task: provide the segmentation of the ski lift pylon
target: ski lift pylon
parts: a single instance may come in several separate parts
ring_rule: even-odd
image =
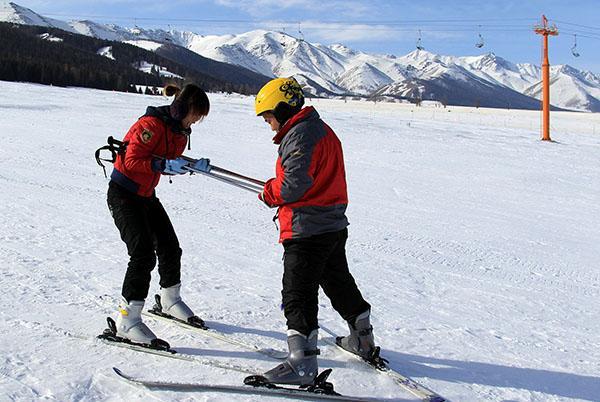
[[[574,43],[571,49],[571,51],[574,57],[580,57],[580,53],[577,50],[577,34],[574,34]]]

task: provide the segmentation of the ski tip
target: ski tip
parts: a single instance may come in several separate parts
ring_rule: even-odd
[[[112,368],[116,375],[117,375],[122,379],[126,380],[127,381],[131,381],[135,382],[135,380],[131,377],[122,372],[119,368],[115,367],[112,367]]]

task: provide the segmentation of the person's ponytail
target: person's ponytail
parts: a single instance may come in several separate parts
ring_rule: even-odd
[[[174,96],[178,95],[181,91],[181,88],[174,84],[168,84],[164,87],[163,92],[163,94],[168,97]]]

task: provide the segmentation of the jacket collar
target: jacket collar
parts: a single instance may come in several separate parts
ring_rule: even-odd
[[[296,114],[289,119],[282,125],[277,133],[273,138],[273,142],[276,144],[280,144],[283,139],[290,129],[300,122],[305,120],[312,119],[318,119],[319,115],[313,106],[309,106],[302,109]]]
[[[175,133],[181,134],[189,136],[191,133],[191,128],[186,129],[181,126],[181,121],[175,119],[170,115],[170,106],[159,106],[161,107],[148,106],[146,112],[143,117],[149,116],[158,118],[162,121]]]

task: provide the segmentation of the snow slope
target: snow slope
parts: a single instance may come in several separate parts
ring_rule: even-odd
[[[316,100],[314,104],[344,144],[350,198],[348,259],[359,286],[372,306],[375,334],[392,366],[454,401],[597,401],[600,388],[600,324],[597,305],[600,295],[600,221],[598,154],[600,147],[600,115],[553,112],[553,143],[538,142],[538,112],[458,108],[415,108],[411,105]],[[125,93],[0,82],[0,133],[0,228],[0,305],[0,401],[58,400],[109,401],[276,400],[258,397],[147,391],[120,382],[111,372],[112,365],[148,378],[239,384],[244,375],[188,362],[174,361],[102,345],[93,339],[105,326],[105,316],[114,316],[127,256],[105,204],[106,181],[92,154],[111,135],[120,137],[149,104],[160,105],[166,99]],[[183,296],[214,327],[262,346],[284,348],[284,319],[280,311],[281,251],[270,211],[252,195],[199,175],[163,180],[156,191],[170,215],[183,247]],[[253,98],[211,94],[211,115],[194,128],[191,156],[211,158],[213,164],[265,179],[272,175],[276,151],[266,124],[253,115]],[[398,401],[411,398],[388,378],[363,368],[321,342],[320,367],[333,367],[332,380],[340,392]],[[233,360],[265,370],[276,364],[262,356],[150,320],[155,331],[182,351],[225,361]],[[343,334],[345,325],[322,295],[320,307],[321,323]],[[155,274],[150,294],[159,289]]]

